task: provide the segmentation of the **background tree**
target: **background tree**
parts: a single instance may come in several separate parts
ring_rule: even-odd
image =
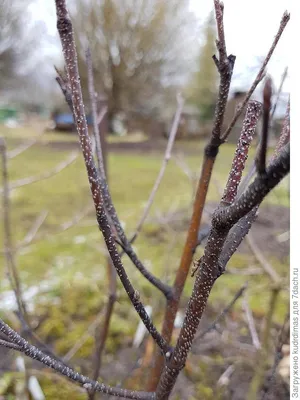
[[[0,88],[1,96],[7,101],[11,101],[23,104],[40,104],[42,98],[44,104],[50,102],[53,97],[53,80],[55,76],[53,69],[53,53],[50,52],[57,45],[57,41],[48,34],[44,21],[38,21],[34,19],[31,13],[31,7],[37,1],[29,0],[0,0]]]
[[[85,99],[87,96],[87,77],[85,65],[85,51],[89,42],[93,58],[93,63],[96,91],[105,93],[108,99],[110,117],[121,110],[147,111],[152,112],[159,109],[166,98],[174,100],[176,91],[184,85],[188,76],[190,62],[193,56],[193,41],[195,37],[196,23],[195,17],[189,10],[189,2],[185,0],[128,0],[120,2],[115,0],[80,0],[73,3],[71,14],[79,50],[79,66]]]
[[[213,12],[211,12],[203,28],[203,45],[201,46],[200,53],[198,57],[198,68],[193,77],[187,92],[191,102],[196,105],[199,110],[201,120],[211,120],[213,116],[216,98],[217,96],[217,89],[218,77],[216,69],[212,59],[212,54],[216,54],[216,47],[215,43],[216,37],[216,26]]]

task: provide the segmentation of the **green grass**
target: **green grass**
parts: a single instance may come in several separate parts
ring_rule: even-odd
[[[14,243],[22,240],[39,214],[44,210],[49,211],[45,222],[39,231],[41,235],[54,233],[45,240],[41,240],[25,249],[18,255],[18,265],[27,284],[33,284],[57,273],[57,260],[72,259],[69,266],[58,272],[61,279],[72,279],[75,273],[83,271],[86,277],[101,269],[101,261],[103,257],[93,250],[92,246],[102,245],[101,236],[96,225],[93,211],[77,225],[62,233],[54,234],[62,223],[71,219],[88,205],[92,203],[84,164],[80,153],[75,162],[53,177],[13,190],[11,194],[12,202],[12,226]],[[132,232],[142,212],[160,167],[162,154],[139,155],[135,153],[130,154],[111,153],[109,157],[109,179],[112,196],[119,215],[128,233]],[[180,168],[171,160],[157,194],[144,230],[136,244],[141,259],[151,260],[153,271],[158,274],[165,270],[166,256],[170,234],[165,233],[162,240],[156,240],[156,233],[149,238],[147,231],[153,228],[151,220],[159,213],[165,213],[171,208],[186,209],[187,217],[191,212],[190,208],[192,191],[191,183]],[[46,145],[39,144],[9,161],[9,177],[11,182],[25,177],[37,175],[52,168],[69,156],[70,151],[61,151]],[[218,202],[220,198],[219,190],[223,187],[229,170],[234,149],[233,145],[224,145],[216,162],[213,178],[208,195],[208,201]],[[264,203],[288,205],[287,178],[266,199]],[[204,144],[196,142],[192,145],[194,152],[198,150],[199,155],[186,155],[186,161],[193,173],[199,171],[202,161]],[[174,270],[178,264],[180,253],[184,243],[185,235],[182,230],[176,236],[176,245],[168,256],[168,262]],[[183,151],[192,144],[179,142],[175,145]],[[9,148],[11,148],[11,136],[4,131]],[[161,231],[160,227],[154,224],[154,230]],[[137,276],[134,270],[130,265],[130,271]],[[10,130],[18,137],[14,129]]]
[[[33,243],[19,252],[16,258],[24,287],[35,286],[45,289],[45,296],[38,295],[33,299],[41,315],[46,312],[54,318],[48,332],[46,327],[41,332],[41,336],[53,338],[53,328],[58,336],[56,349],[63,355],[85,330],[97,309],[103,305],[107,296],[106,265],[103,241],[96,224],[93,210],[76,225],[62,233],[57,233],[62,223],[71,219],[87,206],[92,204],[84,163],[80,154],[74,163],[55,176],[12,191],[11,200],[12,235],[14,243],[22,240],[40,213],[46,209],[48,215],[38,234],[47,237]],[[154,273],[171,283],[178,265],[185,238],[185,228],[173,231],[155,222],[154,217],[167,212],[170,208],[186,210],[186,220],[190,216],[192,188],[189,180],[180,168],[171,159],[142,233],[134,245],[139,256]],[[114,153],[109,154],[109,181],[112,195],[116,208],[128,234],[133,232],[160,168],[162,156],[162,151],[160,154]],[[46,145],[43,138],[42,142],[15,158],[9,161],[9,176],[11,181],[41,173],[50,169],[69,156],[70,151],[62,150]],[[221,148],[215,167],[213,178],[208,195],[208,202],[216,202],[220,200],[219,188],[224,187],[234,152],[234,146],[227,144]],[[210,303],[224,305],[249,277],[228,275],[218,280],[212,292]],[[156,310],[161,309],[162,297],[145,281],[124,256],[124,263],[131,278],[140,291],[144,302],[154,306],[156,319],[160,320],[161,314]],[[119,291],[122,295],[116,308],[115,328],[119,333],[109,345],[112,352],[116,350],[116,344],[124,342],[122,334],[123,322],[131,314],[134,329],[138,323],[138,318],[130,308],[125,294],[119,286]],[[65,301],[68,305],[67,309],[77,304],[79,310],[87,300],[84,293],[90,289],[94,295],[89,300],[85,316],[81,315],[77,325],[65,318],[66,311],[61,304],[48,309],[52,298],[60,297],[65,293],[83,293],[77,297],[67,295]],[[178,142],[175,147],[186,153],[185,160],[193,172],[199,172],[202,162],[204,143],[200,142],[187,143]],[[33,131],[28,128],[22,129],[11,129],[0,127],[0,134],[5,136],[10,149],[16,146],[20,139],[29,138]],[[287,178],[265,200],[264,204],[289,205]],[[269,292],[265,290],[258,294],[254,284],[250,290],[250,302],[254,309],[266,310]],[[45,133],[48,142],[76,140],[76,136],[52,133]],[[245,267],[254,261],[250,256],[236,255],[231,262],[236,267]],[[186,299],[192,290],[193,279],[189,277],[185,290]],[[260,277],[254,279],[253,283],[268,286],[268,279]],[[0,294],[9,288],[7,281],[2,279],[0,285]],[[277,312],[277,319],[282,321],[285,310],[283,306]],[[0,273],[4,276],[4,258],[0,255]],[[82,355],[89,354],[92,343],[89,342],[87,348],[82,349]],[[287,265],[275,265],[279,273],[283,272]],[[73,334],[64,335],[64,327]],[[1,230],[0,241],[3,242],[3,231]],[[288,300],[284,295],[282,305]],[[132,335],[132,328],[125,334]],[[193,155],[188,154],[192,147]]]

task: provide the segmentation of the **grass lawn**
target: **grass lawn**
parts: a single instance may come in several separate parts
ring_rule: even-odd
[[[61,172],[47,179],[11,191],[12,208],[11,212],[13,240],[15,244],[22,240],[41,212],[48,211],[46,219],[39,231],[40,240],[34,240],[32,244],[20,250],[16,257],[24,288],[40,314],[44,314],[46,307],[50,322],[43,324],[39,332],[43,337],[55,339],[56,351],[62,354],[66,353],[85,330],[94,316],[104,304],[107,297],[106,264],[105,252],[101,236],[96,224],[85,170],[81,153],[76,160]],[[187,218],[191,214],[192,188],[191,182],[175,162],[171,159],[147,221],[141,234],[134,246],[139,256],[154,273],[172,283],[174,272],[178,266],[185,237],[184,229],[175,230],[166,225],[157,223],[157,216],[163,216],[171,210],[183,210]],[[109,154],[109,181],[113,200],[127,233],[131,233],[140,217],[160,167],[162,154],[116,153]],[[46,142],[77,140],[75,135],[43,134],[41,142],[8,162],[10,182],[26,177],[37,175],[54,167],[69,156],[70,150],[61,150]],[[114,352],[119,343],[123,343],[126,337],[131,338],[138,324],[138,318],[128,306],[128,300],[120,287],[120,297],[116,306],[116,313],[108,346],[108,352]],[[234,146],[226,144],[220,150],[208,196],[209,202],[217,202],[221,198],[217,188],[224,186],[234,152]],[[141,297],[145,304],[152,304],[154,308],[154,319],[159,322],[162,299],[124,256],[124,263],[131,278],[141,293]],[[248,278],[240,275],[226,275],[216,282],[210,302],[214,305],[226,303]],[[249,296],[252,307],[263,312],[269,299],[269,292],[261,290],[268,285],[268,279],[260,276],[250,280]],[[185,161],[193,172],[200,171],[202,161],[204,142],[183,143],[179,141],[175,146],[185,154]],[[0,134],[5,136],[9,149],[14,148],[21,139],[30,137],[34,134],[30,128],[12,129],[0,127]],[[288,206],[288,181],[286,178],[267,198],[264,203]],[[239,254],[232,258],[232,265],[241,268],[253,265],[253,256]],[[57,233],[65,222],[71,220],[90,205],[92,210],[76,224],[63,232]],[[7,301],[8,281],[1,278],[0,289],[2,304]],[[79,352],[77,356],[89,356],[93,342],[91,338]],[[285,311],[284,300],[277,311],[277,319],[281,322]],[[185,290],[186,297],[192,290],[193,278],[189,277]],[[287,266],[272,261],[280,274]],[[0,256],[0,273],[4,276],[4,258]],[[129,316],[133,322],[124,328],[124,321]],[[30,296],[36,290],[43,290],[43,294]],[[0,241],[3,242],[3,231],[1,230]],[[194,155],[188,155],[192,146]],[[77,315],[76,323],[72,314]],[[49,303],[53,305],[49,312]]]

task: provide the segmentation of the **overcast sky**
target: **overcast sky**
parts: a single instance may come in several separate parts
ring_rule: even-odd
[[[232,88],[238,90],[246,90],[249,86],[256,75],[261,61],[268,51],[279,26],[282,15],[285,10],[291,11],[292,5],[292,0],[223,0],[225,8],[224,19],[227,49],[228,53],[231,53],[237,56],[233,81]],[[268,71],[274,81],[275,86],[278,87],[284,70],[290,61],[291,47],[291,28],[289,23],[279,42],[273,57],[268,66]],[[49,31],[53,36],[57,37],[56,28],[54,0],[38,0],[38,5],[33,12],[34,18],[38,19],[42,17],[46,23]],[[203,23],[213,8],[213,0],[190,0],[190,8],[196,15],[199,20],[199,23]],[[290,91],[290,80],[288,75],[283,90],[286,93]],[[60,51],[58,47],[57,53],[53,55],[56,60]]]
[[[282,14],[286,10],[291,11],[292,4],[291,0],[278,1],[270,0],[224,0],[224,21],[227,47],[227,51],[237,56],[235,67],[235,74],[240,76],[243,71],[247,71],[247,67],[257,67],[248,74],[248,78],[255,77],[259,63],[258,61],[266,55],[270,47],[274,37],[278,29]],[[283,72],[290,60],[291,46],[291,31],[289,23],[280,40],[272,58],[268,66],[268,71],[274,79],[274,83],[278,86]],[[213,8],[213,0],[190,0],[190,6],[200,20],[204,20]],[[285,81],[284,90],[288,92],[290,88],[290,82],[289,78]],[[234,85],[238,88],[240,79],[236,79]],[[246,83],[243,78],[240,83],[243,89]]]

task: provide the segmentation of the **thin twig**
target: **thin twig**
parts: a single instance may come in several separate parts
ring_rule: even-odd
[[[107,265],[108,274],[109,290],[109,297],[107,303],[105,312],[105,316],[103,324],[102,329],[96,329],[95,339],[96,345],[94,356],[94,370],[93,379],[96,380],[98,379],[102,363],[102,358],[108,334],[110,324],[113,313],[114,305],[117,299],[116,292],[116,272],[110,260],[108,260]],[[89,395],[89,399],[93,400],[96,394],[92,391]]]
[[[286,67],[282,75],[282,76],[279,88],[278,89],[275,101],[274,100],[274,105],[272,109],[271,116],[271,120],[273,120],[277,106],[279,102],[280,96],[282,91],[283,85],[287,77],[288,71],[288,67]]]
[[[6,273],[15,297],[16,302],[20,315],[22,315],[26,318],[27,314],[25,304],[23,300],[21,285],[13,251],[12,241],[11,234],[11,218],[10,195],[9,180],[7,164],[7,154],[6,145],[4,139],[0,138],[0,148],[2,161],[3,199],[3,211],[4,215],[3,218],[4,240],[4,251],[5,257]]]
[[[92,113],[93,132],[96,145],[96,153],[98,166],[99,170],[99,174],[102,179],[106,179],[106,175],[104,165],[102,146],[100,138],[99,124],[97,120],[96,93],[95,94],[94,80],[93,71],[92,58],[90,48],[88,48],[86,52],[86,60],[88,80],[88,86],[90,105]],[[104,118],[104,113],[103,116]]]
[[[224,318],[233,307],[238,299],[243,295],[248,286],[247,282],[240,288],[231,301],[222,311],[217,317],[211,325],[203,331],[199,333],[199,334],[195,336],[194,343],[198,340],[203,338],[206,334],[213,330],[215,330],[217,325],[222,318]]]
[[[249,148],[253,138],[258,120],[261,110],[261,103],[252,100],[247,107],[247,112],[243,121],[243,127],[237,145],[230,172],[221,202],[221,206],[228,206],[236,199],[243,172],[248,156]],[[240,219],[234,227],[230,231],[225,242],[219,258],[219,269],[224,272],[227,264],[229,260],[251,228],[252,223],[256,217],[256,211],[258,210],[252,209],[247,215]]]
[[[218,381],[217,382],[217,386],[227,386],[229,383],[230,376],[232,375],[235,369],[235,367],[234,365],[230,365],[224,372],[220,377]]]
[[[289,173],[290,167],[290,145],[288,144],[283,147],[278,157],[275,158],[272,163],[270,163],[264,175],[259,175],[243,194],[231,205],[227,207],[220,208],[215,215],[218,221],[216,221],[219,228],[233,225],[237,222],[263,200],[266,195]]]
[[[99,126],[102,121],[108,110],[108,108],[109,107],[106,106],[102,107],[97,117],[97,123]]]
[[[59,85],[61,89],[65,99],[70,109],[73,114],[73,118],[74,116],[74,112],[72,96],[71,89],[67,78],[55,67],[55,70],[57,74],[56,80]],[[74,121],[75,123],[75,118]]]
[[[185,159],[182,152],[181,154],[177,154],[174,158],[174,160],[177,165],[189,179],[192,185],[193,191],[195,190],[194,184],[197,179],[197,174],[192,171]],[[192,197],[194,198],[195,193],[194,192]]]
[[[109,297],[107,302],[103,327],[96,330],[95,339],[95,351],[93,357],[93,367],[94,371],[93,376],[94,381],[98,379],[101,367],[103,354],[108,333],[114,306],[116,299],[116,273],[110,259],[108,259],[107,263],[109,287]],[[102,194],[109,193],[104,197],[111,199],[107,185],[106,170],[106,166],[102,149],[103,143],[101,144],[98,118],[99,120],[101,115],[97,116],[96,96],[94,82],[92,59],[90,48],[88,48],[86,52],[86,60],[88,76],[88,86],[93,125],[93,132],[96,145],[96,153],[100,179],[103,179],[102,190]],[[90,390],[89,399],[92,400],[95,398],[95,392]],[[102,118],[104,117],[105,113],[102,113]]]
[[[256,161],[256,169],[259,174],[264,174],[266,167],[266,158],[268,142],[269,130],[269,124],[271,107],[272,87],[272,80],[269,78],[267,78],[265,84],[263,92],[263,113],[262,130],[259,147],[256,158],[255,163]]]
[[[214,0],[215,14],[215,16],[217,24],[218,35],[218,39],[216,42],[217,47],[219,54],[219,58],[221,59],[217,62],[223,64],[224,64],[228,62],[227,57],[226,46],[224,28],[223,17],[224,19],[224,5],[221,1],[217,0]]]
[[[50,355],[55,359],[60,360],[51,351],[37,336],[30,327],[25,303],[23,297],[20,279],[15,259],[14,253],[12,248],[11,233],[10,201],[9,192],[8,176],[5,141],[0,137],[0,150],[2,158],[3,172],[3,200],[4,222],[4,251],[6,263],[7,276],[14,294],[18,310],[17,315],[22,327],[22,331],[28,335],[41,347]]]
[[[17,246],[17,248],[22,248],[29,245],[35,238],[38,232],[38,231],[44,222],[48,215],[48,211],[44,209],[36,219],[34,222],[34,223],[30,229],[27,233],[24,238]]]
[[[74,36],[71,21],[67,12],[65,0],[56,0],[57,26],[61,41],[69,81],[71,89],[76,126],[81,146],[91,191],[95,207],[98,225],[102,233],[109,253],[115,268],[127,294],[131,302],[153,338],[165,355],[170,353],[170,347],[154,326],[147,313],[143,304],[128,277],[117,250],[113,237],[111,228],[107,217],[105,211],[102,195],[103,192],[98,172],[93,157],[91,141],[89,137],[80,82]]]
[[[279,296],[280,290],[280,286],[275,285],[272,289],[270,299],[269,307],[267,312],[265,324],[262,337],[262,343],[261,350],[258,352],[257,357],[256,367],[254,371],[254,375],[251,381],[248,393],[246,398],[249,400],[256,399],[259,390],[264,378],[264,374],[268,359],[268,354],[270,342],[272,322],[273,316],[275,311]]]
[[[59,173],[74,162],[78,156],[80,152],[72,152],[65,160],[58,164],[53,168],[38,175],[28,177],[14,181],[9,185],[9,189],[12,190],[37,182],[47,179],[48,179],[54,176]],[[0,193],[3,193],[3,188],[0,188]]]
[[[41,131],[37,136],[15,148],[7,152],[7,158],[10,160],[21,154],[37,143],[41,136],[43,135],[44,131]]]
[[[257,331],[255,326],[255,322],[253,318],[252,312],[249,306],[249,304],[246,295],[244,295],[243,302],[243,307],[251,336],[253,345],[256,349],[260,349],[261,347],[261,345],[258,336]]]
[[[23,349],[20,346],[12,342],[6,341],[7,340],[0,339],[0,346],[3,346],[7,348],[17,350],[17,351],[21,351]]]
[[[60,373],[60,374],[65,376],[69,379],[78,383],[87,390],[91,390],[91,389],[110,395],[114,395],[118,397],[123,397],[128,399],[145,400],[155,400],[155,394],[151,393],[134,391],[112,387],[92,380],[85,376],[75,371],[71,368],[62,364],[48,355],[44,353],[36,347],[32,345],[23,338],[15,331],[10,327],[0,318],[0,331],[10,338],[11,341],[16,345],[15,349],[23,353],[34,360],[36,360]]]
[[[88,339],[91,335],[93,335],[97,327],[100,323],[102,319],[103,315],[103,310],[101,310],[101,312],[96,316],[94,320],[89,326],[86,331],[73,346],[65,355],[62,359],[65,362],[69,362],[84,344]]]
[[[271,279],[274,283],[278,283],[282,280],[272,266],[264,256],[255,242],[253,236],[250,231],[248,235],[246,238],[247,243],[250,249],[262,268]]]
[[[279,364],[283,357],[282,350],[284,344],[288,343],[290,331],[290,315],[289,311],[288,311],[278,337],[276,349],[275,354],[274,361],[271,372],[271,377],[264,391],[264,393],[261,400],[265,400],[265,399],[267,395],[271,390],[274,384],[276,371]]]
[[[279,153],[281,149],[285,144],[289,142],[290,138],[290,99],[289,99],[286,112],[282,129],[281,134],[276,146],[273,157],[276,157]]]
[[[261,275],[263,274],[263,270],[260,268],[254,267],[250,267],[246,269],[232,268],[228,269],[226,272],[227,274],[238,275],[246,276],[253,275]]]
[[[26,247],[40,240],[45,240],[53,236],[61,233],[73,227],[81,221],[87,214],[89,212],[93,209],[93,206],[89,205],[79,212],[75,212],[77,213],[70,219],[59,225],[59,227],[56,231],[49,233],[42,233],[36,232],[35,236],[30,238],[30,242],[27,239],[25,243],[25,238],[19,242],[15,245],[15,251],[18,251],[25,247]]]
[[[266,67],[272,55],[281,36],[290,18],[290,14],[286,11],[285,11],[282,17],[278,31],[276,35],[269,51],[256,77],[243,102],[237,110],[233,118],[228,127],[224,133],[221,137],[222,141],[226,141],[229,135],[237,120],[240,116],[244,110],[244,109],[250,98],[257,86],[264,77]]]
[[[106,178],[103,167],[104,163],[102,151],[97,151],[97,156],[99,164],[99,174],[97,177],[101,191],[101,194],[104,200],[104,205],[108,219],[112,221],[112,228],[116,229],[117,233],[123,244],[123,250],[129,257],[135,266],[147,280],[151,283],[158,289],[168,298],[172,296],[171,288],[147,270],[133,249],[129,240],[128,240],[118,216],[111,197]],[[101,147],[99,132],[97,124],[95,123],[96,119],[95,108],[96,110],[93,81],[91,63],[91,57],[87,57],[89,66],[88,70],[89,78],[89,91],[90,93],[93,112],[93,119],[94,131],[96,146]],[[71,92],[71,88],[67,80],[67,78],[59,76],[58,82],[59,82],[64,95],[71,110],[74,114],[73,104],[73,100],[70,101]],[[75,113],[74,115],[74,120],[76,120]]]
[[[97,116],[97,111],[95,94],[92,59],[89,47],[86,52],[86,60],[88,75],[88,84],[93,123],[93,131],[96,144],[96,150],[102,194],[105,204],[107,214],[111,219],[118,234],[122,242],[123,251],[129,256],[131,260],[141,273],[155,286],[167,296],[171,293],[170,288],[149,272],[138,258],[126,236],[119,219],[111,197],[107,182],[106,174],[99,129],[99,125],[97,119],[99,119],[101,115]],[[94,378],[97,379],[99,373],[101,362],[101,356],[103,351],[115,300],[115,288],[112,289],[107,306],[105,321],[100,341],[97,345],[96,354],[96,365]],[[114,286],[112,280],[116,280],[110,272],[110,284]],[[110,270],[111,266],[109,261],[108,267]],[[89,397],[93,399],[93,394]],[[168,151],[170,152],[169,146]]]
[[[224,30],[224,23],[223,19],[224,15],[224,4],[219,0],[214,0],[214,4],[215,12],[218,34],[218,39],[216,43],[219,54],[219,60],[214,54],[213,58],[220,75],[219,93],[216,106],[214,120],[214,124],[212,132],[212,136],[214,139],[216,144],[220,145],[221,132],[228,96],[232,75],[236,57],[232,55],[227,56],[225,37]]]
[[[79,212],[76,212],[72,218],[70,220],[66,221],[60,225],[60,229],[55,233],[60,233],[69,229],[74,226],[78,223],[92,210],[92,206],[90,205],[89,205]]]
[[[184,247],[173,286],[174,298],[168,300],[163,322],[162,333],[163,337],[169,342],[171,339],[175,320],[179,305],[180,298],[189,272],[198,239],[198,234],[201,222],[209,185],[216,158],[218,154],[219,148],[222,142],[220,138],[232,76],[235,60],[235,55],[226,56],[226,48],[223,35],[224,30],[223,21],[223,5],[219,0],[215,0],[215,10],[219,26],[218,30],[220,33],[218,49],[219,51],[219,61],[215,55],[213,58],[220,76],[220,80],[217,100],[215,110],[211,138],[204,150],[204,154],[200,176],[193,206],[193,211]],[[150,376],[148,389],[152,391],[156,389],[160,378],[164,360],[158,352],[155,358],[155,362]]]
[[[134,233],[130,241],[131,245],[135,241],[148,215],[156,194],[163,178],[168,163],[171,157],[171,153],[178,129],[179,124],[184,103],[183,99],[179,95],[177,98],[177,109],[174,118],[171,130],[169,136],[167,145],[165,153],[159,173],[154,184],[142,215],[138,223]]]
[[[258,207],[254,207],[251,211],[239,220],[231,229],[228,234],[219,258],[219,269],[225,272],[227,264],[231,258],[238,248],[241,243],[249,232],[251,228],[254,221],[256,220]]]
[[[225,270],[226,265],[229,260],[236,250],[244,238],[248,233],[253,223],[257,216],[258,206],[254,208],[232,228],[226,240],[220,258],[220,266]],[[289,107],[290,103],[288,103],[286,114],[281,134],[276,146],[275,150],[271,158],[270,162],[272,162],[279,155],[281,148],[289,142],[289,123],[290,109]],[[254,160],[247,175],[242,181],[238,189],[238,198],[245,191],[249,183],[255,174],[256,169]],[[276,273],[268,262],[257,248],[253,249],[259,257],[259,261],[264,269],[269,275],[273,276],[273,281],[276,277]],[[249,245],[250,241],[255,248],[255,244],[251,239],[251,235],[247,239]]]
[[[288,143],[289,139],[289,129],[290,107],[290,99],[288,102],[287,109],[285,117],[281,134],[276,146],[274,153],[271,159],[271,161],[277,155],[279,151],[284,145]],[[249,183],[254,176],[256,172],[256,165],[255,160],[254,160],[251,165],[247,174],[240,184],[238,191],[238,196],[240,196],[240,194],[244,192]],[[260,143],[258,143],[257,150],[258,153],[259,149],[258,151],[260,144]]]

